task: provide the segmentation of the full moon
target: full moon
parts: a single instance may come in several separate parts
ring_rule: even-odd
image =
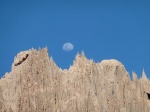
[[[62,49],[67,52],[70,51],[71,51],[75,48],[74,47],[72,43],[66,43],[64,44]]]

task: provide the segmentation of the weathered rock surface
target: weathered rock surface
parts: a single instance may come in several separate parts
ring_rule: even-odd
[[[125,68],[121,63],[116,60],[104,60],[99,63],[95,63],[91,60],[86,59],[83,52],[81,55],[78,54],[75,59],[74,64],[67,70],[63,70],[58,67],[54,62],[52,58],[49,58],[48,53],[46,48],[38,51],[33,49],[19,53],[15,58],[12,66],[12,70],[10,73],[6,73],[4,77],[0,79],[0,112],[150,112],[150,82],[147,78],[144,72],[143,73],[142,78],[138,80],[136,73],[133,73],[133,80],[130,80],[129,74],[126,72]]]

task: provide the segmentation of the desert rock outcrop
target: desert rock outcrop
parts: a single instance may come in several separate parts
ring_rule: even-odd
[[[52,58],[49,58],[47,48],[45,48],[37,51],[33,49],[26,51],[20,53],[16,56],[12,65],[12,70],[10,73],[6,73],[0,80],[0,112],[150,112],[150,82],[143,71],[142,77],[143,78],[139,79],[134,71],[132,77],[132,81],[129,75],[124,66],[119,61],[115,60],[103,60],[102,62],[98,63],[93,62],[93,60],[88,60],[85,56],[83,52],[80,56],[78,53],[71,67],[67,70],[63,70],[56,65]]]

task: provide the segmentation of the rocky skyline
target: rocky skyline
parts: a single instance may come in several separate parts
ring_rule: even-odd
[[[21,52],[16,56],[12,65],[12,69],[10,73],[6,73],[0,80],[0,111],[3,112],[150,112],[150,82],[147,78],[145,73],[143,70],[142,76],[139,80],[135,72],[132,73],[132,81],[129,75],[122,63],[114,59],[110,60],[104,60],[96,64],[93,60],[88,60],[82,51],[82,54],[77,54],[72,66],[68,69],[63,70],[56,65],[52,58],[49,57],[47,48],[38,50],[32,49]]]

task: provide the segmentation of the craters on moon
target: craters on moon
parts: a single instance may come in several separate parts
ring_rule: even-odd
[[[73,50],[74,48],[73,44],[68,42],[64,44],[62,48],[64,51],[68,52]]]

